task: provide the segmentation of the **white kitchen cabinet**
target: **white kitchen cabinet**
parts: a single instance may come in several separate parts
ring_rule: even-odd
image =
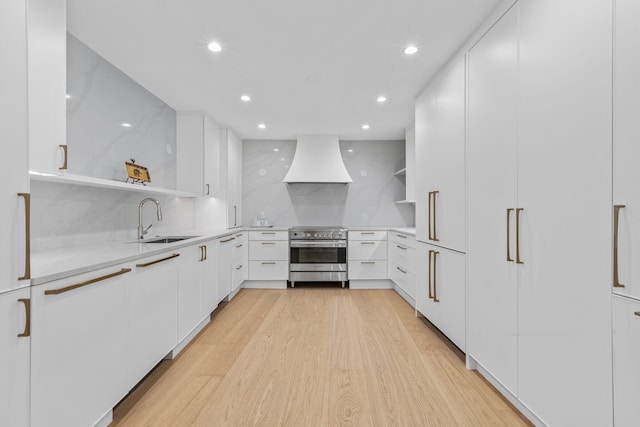
[[[249,279],[255,283],[248,282],[248,286],[253,287],[278,287],[276,283],[281,284],[284,288],[289,275],[289,244],[287,231],[256,231],[249,231]]]
[[[230,235],[217,239],[217,277],[218,303],[228,297],[231,297],[232,287],[233,248],[236,239],[234,236]]]
[[[111,409],[138,380],[128,384],[127,371],[128,361],[135,355],[127,352],[130,315],[127,310],[127,294],[129,289],[137,288],[140,283],[137,277],[134,281],[131,266],[119,266],[99,270],[32,287],[31,411],[31,426],[91,426],[110,413]],[[143,328],[144,335],[153,335],[153,329],[159,325],[147,324]],[[131,311],[141,312],[146,309],[145,305],[136,305]]]
[[[219,297],[218,286],[218,242],[215,240],[205,241],[202,245],[199,245],[200,251],[204,251],[204,259],[200,260],[199,278],[201,289],[201,301],[200,308],[201,320],[210,315],[216,308],[224,296]]]
[[[228,228],[238,227],[242,225],[242,157],[243,153],[242,146],[242,141],[236,137],[230,129],[226,129],[223,133],[226,136],[227,152],[227,224]]]
[[[27,123],[27,51],[26,28],[26,5],[24,1],[1,2],[0,9],[0,61],[3,65],[0,82],[0,137],[11,149],[0,171],[0,236],[0,292],[28,285],[25,280],[30,278],[28,243],[29,209],[29,195]]]
[[[29,118],[29,169],[40,172],[56,174],[66,171],[66,29],[66,0],[27,0],[28,10],[27,18],[28,56],[29,65],[28,70],[29,94],[28,114]]]
[[[608,283],[610,279],[611,121],[611,3],[603,0],[561,2],[520,0],[469,53],[468,157],[469,173],[468,203],[469,311],[469,354],[538,418],[549,425],[612,425],[611,361],[611,319]]]
[[[640,302],[638,301],[618,296],[612,296],[613,316],[613,358],[614,394],[615,398],[614,405],[614,415],[615,425],[621,427],[628,427],[640,425],[640,381]]]
[[[415,248],[416,244],[415,237],[397,232],[389,231],[388,257],[389,279],[393,281],[402,291],[400,294],[410,302],[415,308],[416,290],[416,250]]]
[[[26,288],[0,294],[0,354],[0,425],[21,427],[29,425],[29,402],[30,348],[31,342],[29,326],[30,322],[30,289]]]
[[[220,179],[221,171],[221,141],[220,128],[207,116],[201,113],[181,113],[177,115],[176,129],[177,135],[177,157],[176,161],[177,173],[177,190],[212,197],[220,197],[222,180]]]
[[[381,281],[388,281],[388,266],[387,231],[377,230],[350,230],[348,233],[348,275],[350,282],[350,287],[354,288],[367,287],[380,287]],[[369,283],[360,281],[374,281]]]
[[[417,240],[460,251],[465,251],[465,129],[465,62],[463,58],[444,74],[416,103],[416,164],[420,165],[418,179],[416,185],[416,233]]]
[[[232,266],[231,277],[232,286],[231,293],[236,294],[243,282],[248,279],[249,272],[248,257],[248,246],[246,232],[242,232],[234,234],[235,240],[233,243],[232,254]]]
[[[205,251],[202,245],[195,245],[180,250],[180,256],[178,269],[177,318],[177,342],[180,343],[198,326],[204,317],[201,312],[202,289],[201,276],[201,263],[205,261]]]
[[[167,253],[136,261],[136,267],[135,280],[126,287],[127,295],[129,330],[127,345],[128,377],[132,385],[136,383],[141,379],[177,345],[177,327],[178,261],[179,253]]]
[[[613,292],[640,299],[640,267],[636,261],[640,248],[640,196],[637,190],[637,184],[640,180],[640,172],[636,161],[640,155],[639,147],[637,142],[640,137],[640,130],[637,125],[637,118],[640,113],[640,89],[637,83],[637,78],[640,71],[640,28],[637,23],[640,18],[640,3],[633,0],[616,0],[615,15],[614,72],[614,86],[613,179],[614,227],[615,236],[614,274],[612,280]]]
[[[416,279],[416,310],[423,315],[454,343],[458,347],[464,352],[466,347],[465,270],[465,254],[431,245],[418,242],[416,249],[417,268]]]

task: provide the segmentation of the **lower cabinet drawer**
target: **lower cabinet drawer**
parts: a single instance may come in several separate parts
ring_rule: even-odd
[[[388,275],[387,268],[387,260],[374,260],[362,261],[354,260],[348,262],[348,276],[350,280],[365,279],[387,279]]]
[[[249,280],[288,280],[289,265],[289,261],[249,261]]]
[[[399,243],[394,243],[392,242],[390,247],[389,254],[389,261],[394,263],[411,272],[415,272],[415,268],[416,258],[415,249],[407,245]]]
[[[288,258],[289,245],[288,241],[251,241],[249,244],[249,259],[254,260],[287,260]]]
[[[408,269],[393,262],[390,262],[389,267],[389,278],[399,287],[412,298],[415,299],[416,282],[416,278],[415,274],[408,270]]]

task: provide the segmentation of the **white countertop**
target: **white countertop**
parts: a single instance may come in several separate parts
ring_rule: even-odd
[[[171,236],[193,236],[195,237],[176,242],[163,244],[157,243],[141,243],[137,240],[122,242],[107,242],[99,244],[81,245],[34,252],[31,255],[31,285],[37,285],[64,278],[160,254],[210,240],[244,231],[259,231],[263,230],[280,231],[287,231],[288,227],[240,227],[242,228],[215,230],[192,230],[182,233],[172,233]],[[407,227],[346,227],[350,230],[389,230],[415,236],[415,228]],[[150,236],[147,240],[154,238]]]

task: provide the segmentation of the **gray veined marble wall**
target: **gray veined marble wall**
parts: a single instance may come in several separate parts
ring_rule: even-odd
[[[172,189],[176,189],[176,111],[137,83],[71,34],[67,32],[67,134],[69,173],[121,181],[127,178],[124,162],[132,158],[139,164],[148,168],[152,186]],[[131,127],[125,127],[122,123],[127,123]]]
[[[282,182],[295,152],[295,141],[285,140],[244,140],[243,148],[243,224],[251,225],[255,219],[262,211],[273,226],[318,225],[373,226],[414,226],[414,211],[412,205],[395,204],[394,201],[405,199],[405,186],[404,177],[396,177],[393,173],[405,166],[405,145],[403,141],[341,141],[340,146],[345,165],[354,182],[350,184],[286,184]]]

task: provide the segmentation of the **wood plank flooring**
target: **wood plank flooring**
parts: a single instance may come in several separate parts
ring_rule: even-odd
[[[413,309],[392,290],[356,290],[311,287],[283,290],[244,289],[229,303],[215,311],[211,324],[173,361],[163,361],[115,410],[112,427],[137,426],[448,426],[517,426],[530,424],[475,372],[466,370],[459,353],[439,337],[438,332],[414,315]]]

